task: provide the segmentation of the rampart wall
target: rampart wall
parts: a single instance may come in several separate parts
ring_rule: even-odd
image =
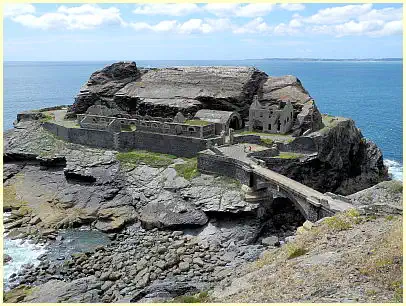
[[[98,129],[107,129],[113,122],[117,122],[124,128],[134,127],[138,131],[142,131],[156,133],[175,135],[180,135],[198,138],[209,138],[215,136],[215,125],[211,124],[203,126],[178,123],[173,122],[165,118],[145,116],[147,117],[136,116],[132,119],[101,116],[95,115],[82,114],[77,117],[81,127],[83,128]]]
[[[115,150],[125,151],[133,149],[145,150],[185,157],[191,157],[196,156],[199,151],[206,150],[208,139],[193,138],[181,135],[173,135],[154,133],[143,131],[123,132],[115,133],[105,130],[100,130],[80,128],[68,128],[54,123],[46,122],[42,126],[50,132],[66,141],[79,144],[95,147],[100,147]],[[209,140],[214,144],[222,145],[222,137],[216,137]]]

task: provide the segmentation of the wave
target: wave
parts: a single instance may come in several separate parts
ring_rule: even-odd
[[[388,171],[392,179],[396,180],[403,181],[403,165],[400,163],[396,161],[390,160],[384,160],[384,163],[387,168],[388,166]]]

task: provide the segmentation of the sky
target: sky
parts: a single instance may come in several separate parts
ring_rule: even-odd
[[[228,60],[271,58],[370,58],[402,57],[402,34],[403,24],[401,4],[269,4],[263,3],[243,4],[232,3],[227,4],[215,3],[208,4],[174,3],[170,4],[5,4],[3,11],[4,17],[4,30],[3,41],[5,61],[34,61],[139,60]]]

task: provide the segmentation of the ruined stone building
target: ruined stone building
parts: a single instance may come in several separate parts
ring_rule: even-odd
[[[272,133],[276,133],[285,134],[291,131],[293,124],[294,119],[293,116],[293,108],[292,104],[288,100],[287,102],[281,101],[277,104],[266,103],[262,104],[256,95],[253,102],[250,107],[249,112],[249,131],[258,131]]]

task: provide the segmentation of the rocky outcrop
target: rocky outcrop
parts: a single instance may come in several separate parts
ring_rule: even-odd
[[[187,117],[192,117],[200,109],[206,109],[230,111],[237,111],[244,120],[248,117],[248,110],[253,100],[254,95],[258,95],[261,102],[273,104],[282,101],[290,101],[294,108],[294,114],[297,119],[292,130],[298,135],[308,130],[316,130],[320,128],[321,116],[309,93],[304,89],[299,79],[291,75],[279,77],[268,77],[263,71],[250,67],[180,67],[138,70],[134,62],[118,62],[92,74],[89,81],[83,86],[77,96],[68,117],[78,113],[84,113],[91,105],[100,104],[108,107],[112,115],[148,115],[156,117],[173,117],[180,111]]]
[[[266,79],[266,74],[254,68],[246,67],[182,67],[138,70],[134,62],[118,62],[92,74],[89,81],[82,87],[71,109],[72,113],[84,113],[88,107],[94,104],[101,104],[113,109],[119,114],[132,114],[149,115],[159,117],[172,117],[179,111],[191,117],[200,109],[205,108],[223,110],[237,111],[246,115],[253,96],[257,91],[260,83]]]
[[[270,169],[287,176],[319,191],[324,192],[332,192],[344,195],[348,195],[372,186],[388,179],[387,170],[383,163],[383,157],[382,153],[375,143],[364,138],[361,132],[355,125],[354,121],[350,119],[337,117],[329,117],[324,128],[319,131],[314,132],[302,138],[298,138],[287,146],[294,150],[300,150],[309,148],[316,153],[305,159],[300,160],[296,159],[285,159],[274,162],[268,158],[267,165]]]

